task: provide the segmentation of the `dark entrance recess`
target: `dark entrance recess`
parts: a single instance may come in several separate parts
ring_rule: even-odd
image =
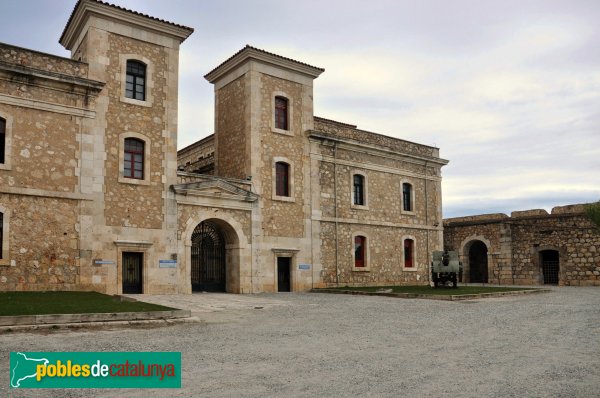
[[[191,259],[191,282],[193,291],[222,292],[226,292],[226,261],[225,240],[217,225],[209,221],[204,221],[197,226],[192,234]]]
[[[544,284],[552,284],[556,285],[559,281],[559,255],[558,251],[552,250],[545,250],[540,252],[541,262],[542,271]]]
[[[474,283],[488,283],[488,261],[487,256],[488,252],[487,247],[483,242],[479,241],[474,241],[471,245],[469,249],[469,274],[470,278],[469,282]]]
[[[290,292],[291,290],[290,268],[291,262],[291,257],[277,257],[278,292]]]
[[[122,292],[125,294],[139,294],[143,293],[142,275],[143,263],[143,253],[137,252],[122,252]]]

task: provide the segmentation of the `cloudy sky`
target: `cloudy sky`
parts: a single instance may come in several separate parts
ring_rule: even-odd
[[[444,217],[520,210],[600,200],[600,0],[494,0],[394,0],[318,0],[212,0],[112,0],[115,4],[195,28],[195,33],[182,45],[180,71],[179,149],[213,132],[213,90],[203,75],[247,44],[324,68],[325,72],[315,81],[315,115],[354,124],[360,128],[439,147],[442,157],[451,161],[443,170]],[[1,0],[3,21],[0,25],[0,41],[63,56],[70,56],[57,42],[76,0]]]

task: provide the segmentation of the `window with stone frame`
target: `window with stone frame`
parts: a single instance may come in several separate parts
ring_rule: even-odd
[[[367,246],[366,248],[367,237],[358,235],[354,237],[354,267],[359,268],[363,268],[367,266],[366,261],[366,254]]]
[[[407,268],[413,268],[414,266],[414,241],[411,239],[405,239],[403,244],[404,248],[404,267]]]
[[[288,163],[282,162],[276,162],[276,196],[290,197],[290,184],[289,173],[290,167]]]
[[[6,120],[2,118],[0,118],[0,163],[5,163],[6,141]]]
[[[284,97],[280,96],[275,96],[275,128],[283,130],[289,130],[288,103],[288,99]]]
[[[140,61],[132,60],[128,60],[126,66],[126,78],[125,97],[141,101],[145,101],[146,91],[146,65]]]
[[[144,179],[144,157],[145,145],[144,141],[134,138],[126,138],[124,141],[124,161],[123,176],[127,178]]]
[[[365,177],[359,174],[354,174],[353,179],[353,188],[354,192],[353,199],[353,204],[363,206],[366,204],[365,195]]]
[[[402,186],[402,194],[403,210],[406,211],[413,211],[412,194],[412,185],[409,183],[403,183]]]

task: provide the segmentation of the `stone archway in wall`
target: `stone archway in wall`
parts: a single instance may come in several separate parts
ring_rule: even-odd
[[[469,245],[469,250],[468,254],[469,260],[469,281],[472,283],[488,283],[488,253],[487,246],[482,241],[476,240]]]
[[[247,257],[247,242],[239,224],[223,214],[216,217],[208,215],[188,220],[185,238],[185,266],[186,284],[191,287],[192,292],[204,291],[238,293],[249,289],[243,289],[241,280],[242,268],[242,259]]]
[[[464,240],[461,246],[461,254],[463,266],[463,281],[471,283],[489,283],[489,270],[490,266],[489,261],[489,252],[490,244],[488,240],[481,236],[471,236]]]

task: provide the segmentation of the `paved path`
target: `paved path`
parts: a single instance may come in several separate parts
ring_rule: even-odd
[[[314,294],[267,294],[242,296],[203,294],[188,296],[152,296],[147,300],[191,310],[205,322],[152,328],[24,333],[0,336],[0,381],[0,396],[7,396],[8,351],[182,351],[183,388],[179,390],[63,390],[50,391],[30,390],[12,390],[10,396],[99,397],[351,397],[598,397],[600,393],[600,288],[565,288],[546,294],[453,302],[361,296]]]

